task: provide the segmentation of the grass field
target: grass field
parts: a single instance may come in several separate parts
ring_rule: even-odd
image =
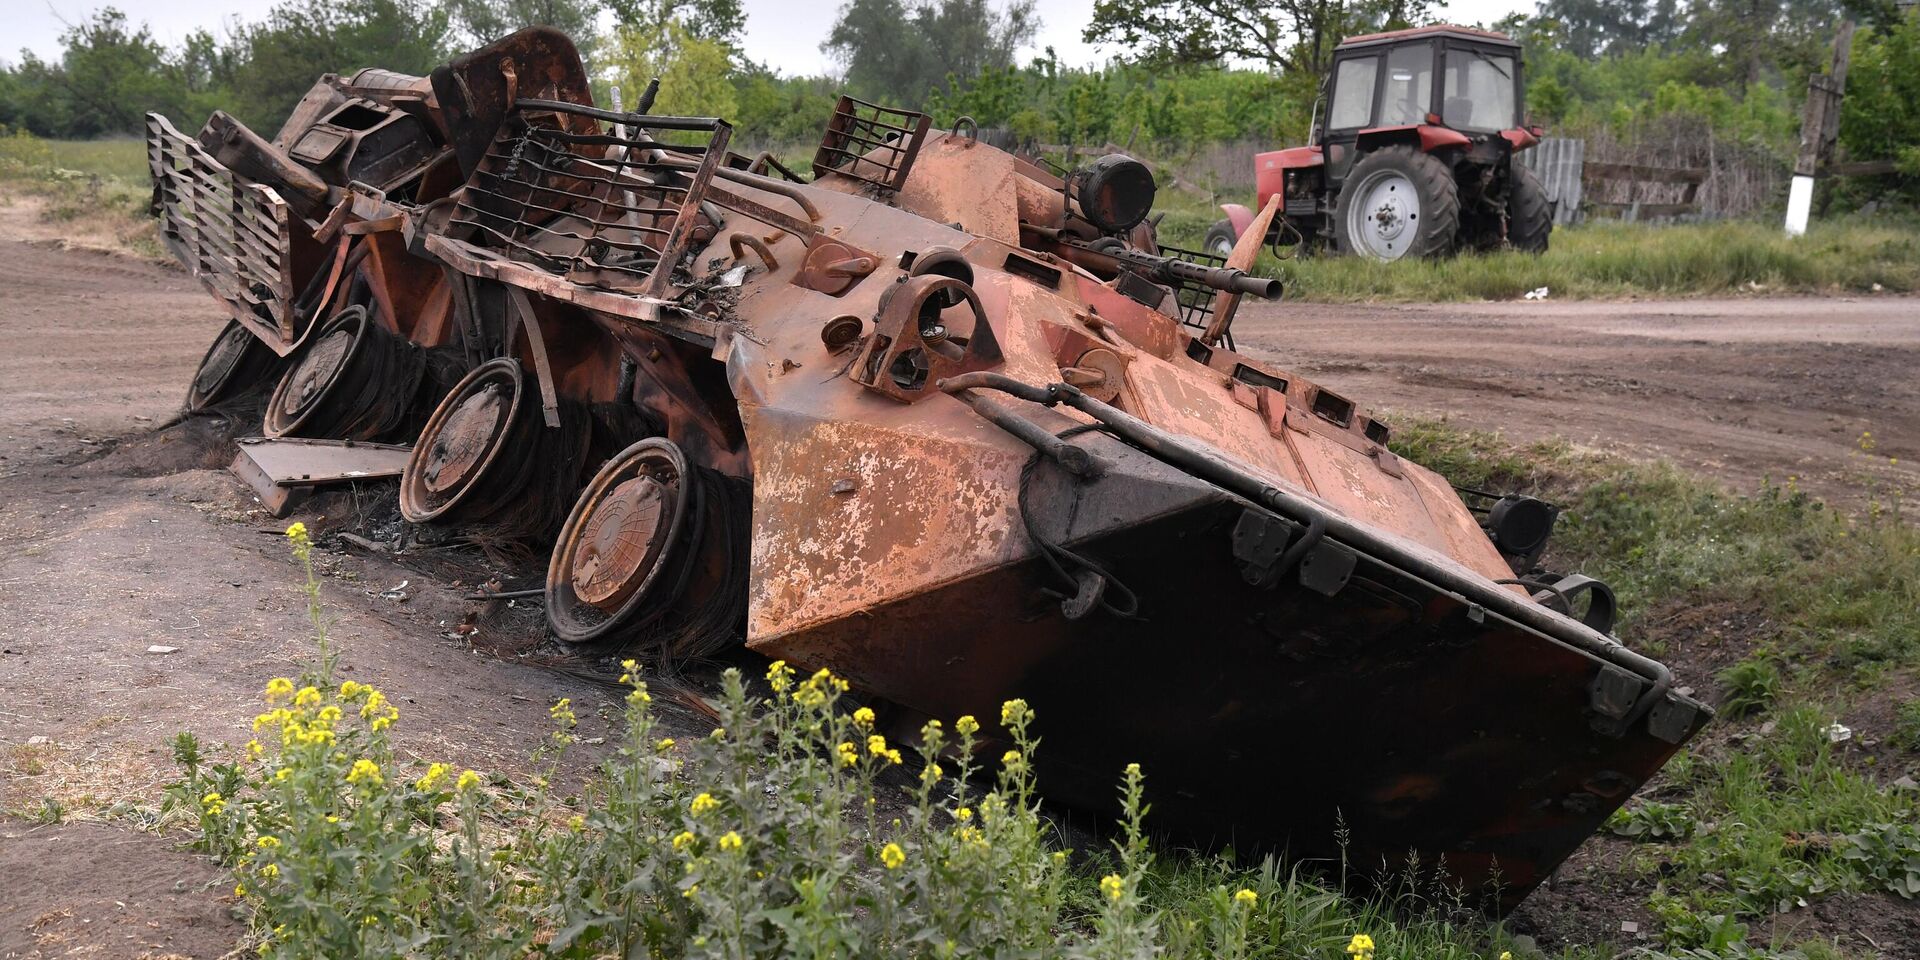
[[[1542,287],[1558,299],[1597,299],[1654,296],[1760,295],[1838,293],[1904,292],[1920,291],[1920,219],[1891,217],[1846,217],[1816,224],[1804,238],[1787,238],[1776,223],[1741,221],[1679,225],[1600,223],[1555,229],[1548,252],[1538,257],[1509,251],[1386,264],[1345,256],[1321,256],[1280,260],[1263,252],[1255,271],[1286,280],[1287,298],[1321,302],[1392,302],[1510,300]],[[1175,245],[1197,249],[1207,227],[1221,216],[1218,209],[1193,195],[1169,191],[1163,198],[1162,236]]]
[[[150,260],[165,257],[153,220],[147,214],[150,190],[143,142],[129,139],[90,141],[46,141],[29,135],[0,133],[0,203],[12,204],[14,193],[32,196],[42,203],[38,217],[47,224],[50,233],[75,245],[113,251]]]

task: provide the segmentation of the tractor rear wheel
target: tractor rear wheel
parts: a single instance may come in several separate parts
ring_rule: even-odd
[[[1513,249],[1531,253],[1543,253],[1547,251],[1552,225],[1552,212],[1545,190],[1532,170],[1517,163],[1510,163],[1507,238]]]
[[[1454,252],[1459,224],[1459,195],[1451,169],[1435,157],[1402,145],[1378,149],[1356,163],[1337,199],[1334,215],[1335,238],[1341,250],[1380,261],[1392,261],[1407,257],[1442,257]]]

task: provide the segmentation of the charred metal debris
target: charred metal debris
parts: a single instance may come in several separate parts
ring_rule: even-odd
[[[844,676],[881,703],[903,737],[926,717],[985,716],[1016,695],[1042,707],[1041,787],[1060,802],[1104,809],[1125,762],[1153,770],[1155,817],[1196,840],[1330,857],[1341,817],[1360,861],[1417,852],[1475,888],[1498,877],[1501,904],[1521,899],[1709,719],[1663,667],[1613,640],[1605,585],[1536,570],[1554,513],[1540,502],[1475,494],[1472,508],[1438,476],[1387,449],[1388,428],[1349,397],[1233,349],[1231,323],[1243,296],[1278,297],[1280,283],[1248,273],[1274,204],[1229,256],[1188,254],[1156,243],[1151,170],[1118,154],[1062,175],[918,114],[843,97],[829,118],[808,179],[768,157],[737,154],[724,118],[657,116],[595,107],[574,44],[554,31],[531,28],[414,78],[376,69],[320,78],[270,140],[219,113],[194,137],[148,115],[154,205],[166,242],[231,316],[188,392],[195,411],[272,380],[261,440],[244,441],[236,466],[277,510],[291,488],[397,472],[404,519],[513,541],[550,556],[543,596],[551,631],[563,642],[685,659],[738,647]]]

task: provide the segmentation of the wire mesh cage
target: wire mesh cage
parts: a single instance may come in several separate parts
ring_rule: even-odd
[[[694,232],[715,171],[726,156],[731,126],[719,119],[622,114],[570,103],[520,100],[460,194],[449,226],[475,244],[591,287],[652,296],[665,294],[694,241]]]
[[[833,172],[891,191],[897,191],[904,182],[929,128],[930,120],[927,114],[890,108],[842,95],[825,130],[813,163],[814,174],[818,176]]]

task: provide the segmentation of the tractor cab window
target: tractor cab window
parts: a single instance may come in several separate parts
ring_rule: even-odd
[[[1382,92],[1380,126],[1423,125],[1430,110],[1434,53],[1431,45],[1422,43],[1395,48],[1389,53],[1386,66],[1387,74]]]
[[[1334,95],[1329,112],[1328,129],[1338,130],[1355,129],[1372,125],[1372,110],[1379,59],[1376,55],[1345,60],[1339,63],[1336,71]]]
[[[1458,129],[1482,131],[1498,131],[1516,127],[1515,59],[1510,54],[1494,53],[1471,47],[1455,47],[1448,51],[1442,118],[1448,126]]]

